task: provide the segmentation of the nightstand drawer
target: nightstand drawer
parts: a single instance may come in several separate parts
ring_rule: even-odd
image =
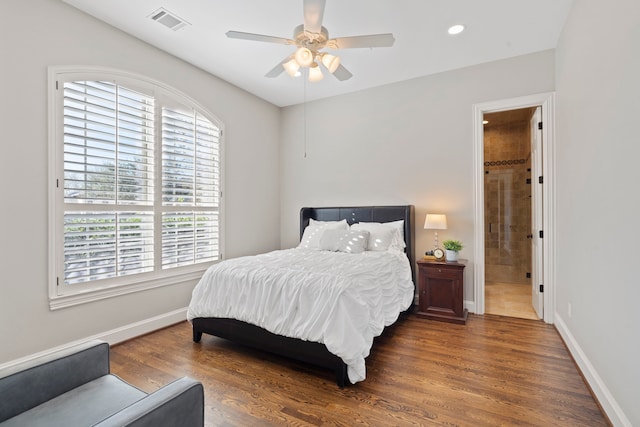
[[[425,272],[427,276],[435,278],[443,278],[454,279],[458,277],[459,275],[458,269],[449,268],[440,266],[438,267],[434,267],[428,266],[430,267],[426,267]]]

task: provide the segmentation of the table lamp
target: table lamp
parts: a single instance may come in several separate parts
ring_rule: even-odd
[[[447,230],[447,224],[446,215],[442,214],[427,214],[425,220],[424,229],[430,229],[435,230],[435,242],[434,249],[438,249],[438,234],[437,230]]]

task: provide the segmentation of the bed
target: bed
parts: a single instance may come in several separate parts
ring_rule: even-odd
[[[302,328],[316,338],[300,337],[280,327],[281,319],[277,324],[246,319],[247,308],[239,306],[239,301],[249,300],[250,305],[261,298],[251,298],[249,294],[256,294],[255,289],[247,294],[241,284],[235,285],[234,292],[218,290],[211,282],[219,281],[214,285],[219,286],[224,274],[236,275],[246,282],[248,276],[260,275],[271,269],[281,272],[283,284],[282,295],[287,295],[290,284],[300,278],[300,284],[315,292],[315,288],[308,284],[306,279],[341,283],[341,278],[312,276],[323,275],[298,266],[306,258],[313,257],[319,269],[346,269],[350,261],[339,262],[327,257],[334,256],[321,251],[311,254],[306,250],[291,249],[250,257],[243,257],[222,262],[210,267],[194,290],[187,317],[192,324],[194,342],[200,342],[203,332],[262,350],[335,371],[337,385],[344,387],[347,381],[356,382],[363,379],[364,360],[372,344],[364,339],[369,346],[363,353],[362,361],[344,357],[342,350],[336,352],[335,336],[345,342],[357,342],[358,338],[348,336],[351,323],[358,320],[348,318],[352,310],[356,318],[360,307],[329,310],[338,312],[337,317],[344,324],[323,329],[323,339],[317,339],[313,333],[317,331],[315,314],[309,311],[310,320],[304,320],[300,313],[307,309],[303,299],[283,299],[296,302],[285,307],[285,311],[297,318],[284,321],[293,324],[303,319]],[[384,290],[382,299],[380,295],[371,297],[382,314],[385,324],[373,327],[371,340],[400,316],[400,303],[405,312],[412,304],[415,291],[414,250],[414,209],[412,205],[400,206],[328,207],[302,208],[300,212],[300,230],[301,242],[309,238],[304,233],[309,225],[341,223],[346,222],[349,226],[359,223],[394,223],[404,242],[404,248],[389,256],[372,251],[362,254],[345,256],[336,252],[336,256],[348,260],[365,255],[357,260],[390,265],[386,281],[392,274],[403,275],[401,303],[393,302],[396,296]],[[351,278],[364,287],[374,277],[353,273]],[[276,268],[282,257],[293,257],[294,268]],[[336,299],[326,304],[332,307],[342,307],[342,303]],[[280,304],[267,294],[266,299],[270,301],[269,307]],[[255,266],[255,271],[239,270],[235,271],[251,265]],[[214,309],[205,308],[211,303],[220,305]],[[395,267],[399,263],[408,264],[408,272],[406,267]],[[404,272],[395,273],[395,268],[405,268]],[[207,289],[212,287],[217,294],[209,294]],[[374,319],[367,322],[379,324],[381,320]],[[387,296],[393,308],[386,307]],[[363,308],[367,313],[378,309]],[[214,310],[215,316],[208,315],[210,310]],[[261,323],[268,323],[265,327],[257,326]]]

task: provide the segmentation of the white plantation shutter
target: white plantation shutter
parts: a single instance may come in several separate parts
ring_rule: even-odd
[[[219,146],[220,130],[210,121],[195,112],[179,111],[175,109],[163,108],[162,113],[162,202],[163,206],[162,229],[162,264],[164,269],[192,263],[218,259],[219,255],[218,227],[219,189]]]
[[[154,141],[154,100],[150,97],[118,86],[112,83],[83,81],[79,82],[65,82],[64,87],[64,191],[65,202],[70,203],[141,204],[153,205]]]
[[[168,268],[196,262],[218,259],[218,213],[211,213],[190,211],[164,214],[162,222],[162,239],[163,267]]]
[[[65,284],[71,284],[103,279],[129,274],[153,271],[153,213],[131,212],[74,212],[65,214],[64,232],[65,236],[64,251],[65,257],[64,280]]]
[[[153,226],[153,212],[131,212],[132,207],[146,208],[153,205],[154,137],[154,98],[128,89],[110,82],[90,81],[65,82],[63,115],[64,129],[64,284],[68,285],[132,274],[152,271],[154,266]],[[110,205],[111,211],[100,211]]]
[[[153,86],[140,80],[143,91],[132,89],[137,85],[120,83],[106,73],[102,73],[110,78],[92,79],[62,78],[61,86],[56,83],[56,96],[61,132],[56,135],[55,144],[62,173],[55,177],[56,197],[52,206],[52,214],[61,231],[55,235],[56,276],[54,297],[139,282],[152,282],[163,274],[176,268],[220,259],[220,160],[221,128],[182,98],[159,89],[160,97],[154,94]]]

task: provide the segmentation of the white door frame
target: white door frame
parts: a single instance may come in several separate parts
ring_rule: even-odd
[[[538,177],[544,175],[544,166],[542,156],[543,152],[542,139],[542,129],[539,128],[539,123],[542,123],[541,107],[536,107],[534,113],[529,122],[529,137],[531,174],[530,175],[532,183],[530,186],[531,206],[531,226],[530,230],[532,255],[531,264],[531,285],[532,305],[537,315],[542,319],[544,314],[544,293],[540,291],[539,285],[544,282],[544,252],[543,243],[544,239],[539,236],[539,231],[543,230],[544,226],[542,214],[543,200],[543,186],[536,182]]]
[[[543,127],[542,131],[543,163],[544,178],[543,183],[543,215],[544,233],[543,244],[544,319],[545,323],[553,323],[555,310],[555,167],[555,92],[550,92],[477,104],[473,105],[474,143],[474,249],[475,268],[474,273],[474,313],[479,314],[484,314],[485,308],[485,275],[484,200],[484,137],[483,114],[487,113],[531,107],[541,106]]]

